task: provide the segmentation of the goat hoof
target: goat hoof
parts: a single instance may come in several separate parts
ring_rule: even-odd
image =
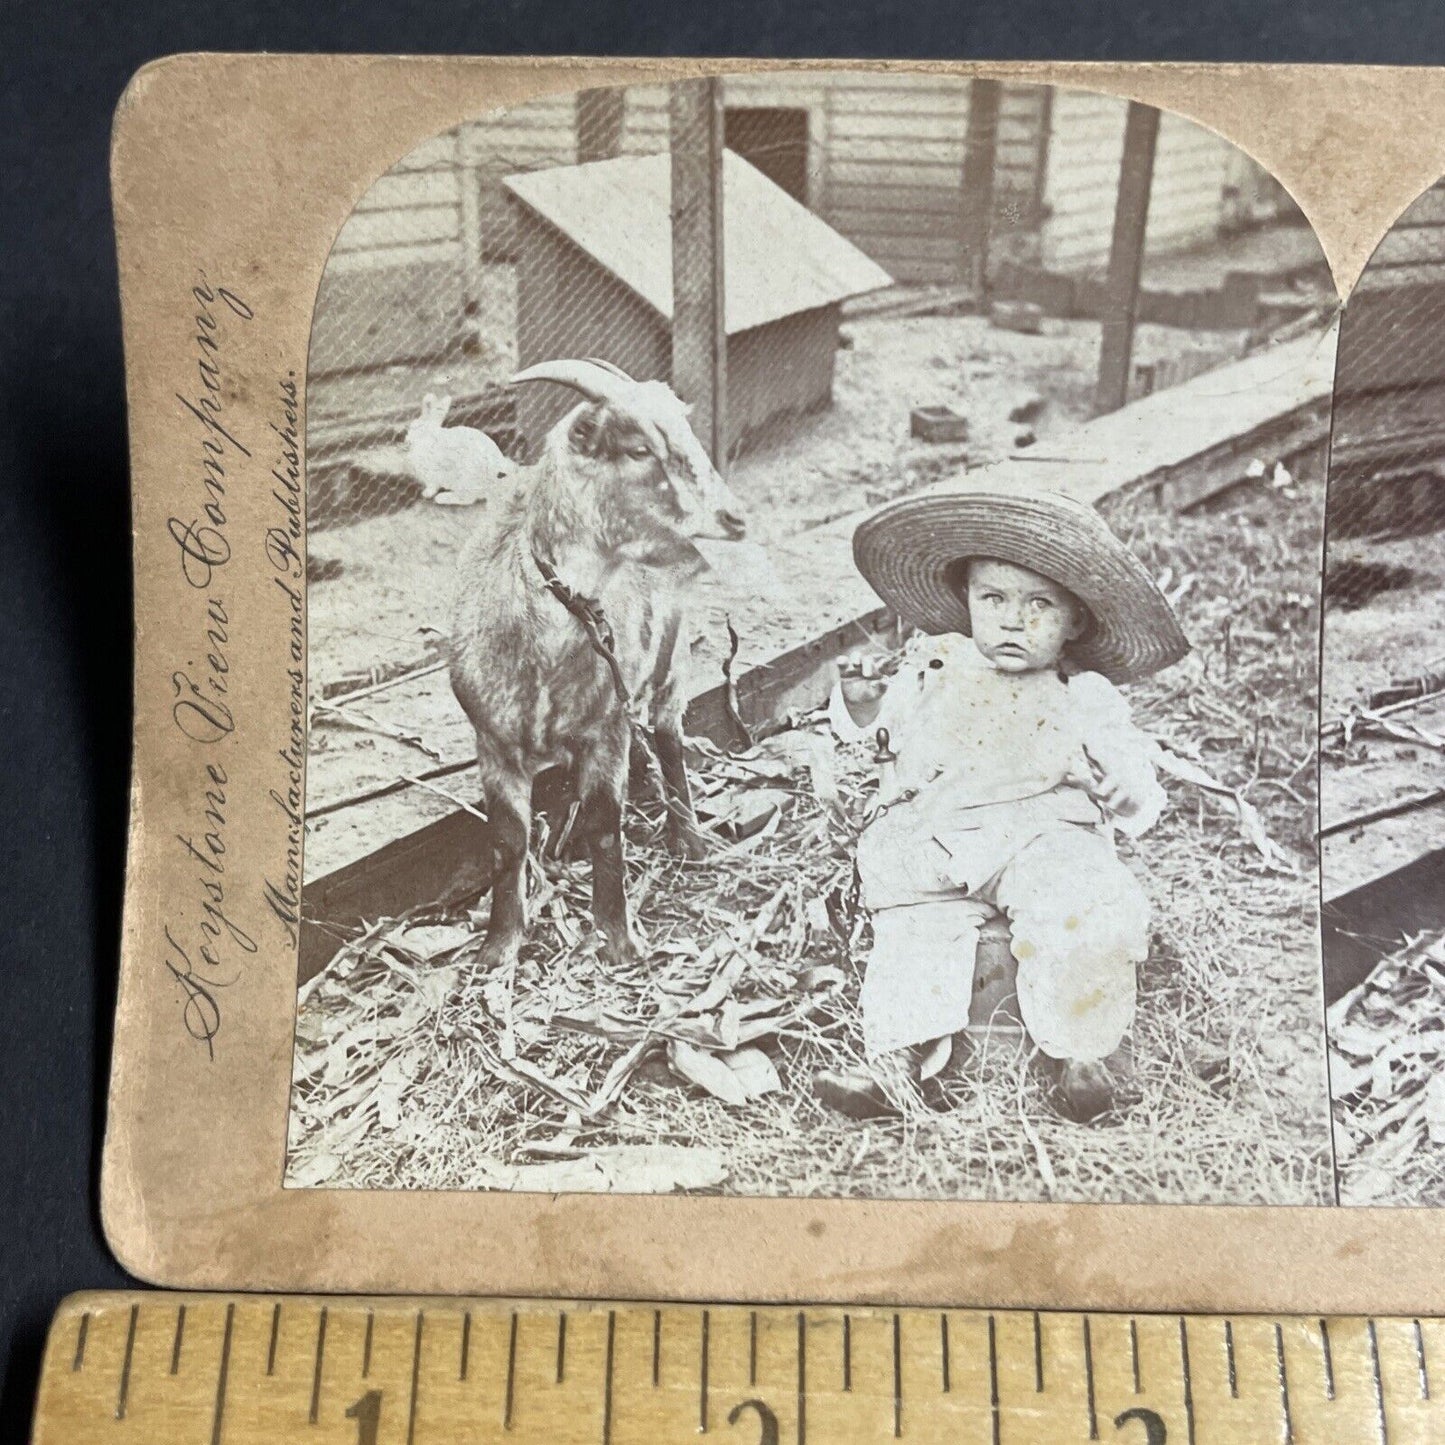
[[[621,936],[605,935],[599,954],[603,962],[612,968],[626,968],[638,964],[646,954],[637,937],[630,933]]]
[[[517,963],[519,951],[519,942],[511,940],[489,941],[484,944],[478,955],[478,969],[481,974],[486,975],[513,967]]]
[[[670,830],[666,839],[668,851],[674,856],[696,862],[705,859],[710,851],[708,841],[698,828],[691,828]]]

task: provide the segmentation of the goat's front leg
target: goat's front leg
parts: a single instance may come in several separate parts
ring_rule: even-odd
[[[603,957],[613,965],[633,963],[642,953],[631,927],[626,892],[625,859],[622,832],[623,800],[626,786],[628,762],[628,735],[624,729],[619,737],[607,737],[579,771],[581,802],[579,824],[589,843],[593,870],[592,897],[594,920],[604,938]]]
[[[512,966],[516,960],[527,926],[526,893],[526,869],[530,837],[531,789],[529,780],[511,775],[483,776],[483,789],[490,827],[493,868],[491,909],[487,936],[479,959],[485,971]]]

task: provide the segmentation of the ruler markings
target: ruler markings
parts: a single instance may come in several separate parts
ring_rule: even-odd
[[[213,1414],[211,1445],[221,1445],[227,1394],[227,1388],[235,1309],[234,1303],[229,1303],[226,1311],[221,1356]]]
[[[652,1365],[652,1383],[655,1388],[660,1384],[660,1362],[661,1348],[662,1314],[661,1309],[654,1309],[653,1316]]]
[[[418,1310],[416,1319],[408,1410],[407,1445],[414,1445],[415,1429],[420,1389],[420,1370],[425,1314],[424,1310]]]
[[[990,1380],[991,1418],[992,1445],[1001,1445],[1001,1417],[997,1354],[995,1317],[991,1312],[987,1319]]]
[[[312,1388],[309,1411],[309,1423],[314,1425],[318,1423],[319,1415],[324,1352],[329,1310],[324,1305],[320,1311],[314,1355],[314,1364]]]
[[[136,1333],[139,1313],[139,1304],[133,1304],[130,1309],[127,1333],[114,1417],[118,1422],[125,1419],[127,1407]]]
[[[602,1439],[603,1445],[610,1445],[612,1428],[615,1322],[615,1311],[609,1309],[607,1329],[604,1372],[604,1393]],[[655,1312],[656,1319],[659,1312]]]
[[[1187,1320],[1181,1316],[1179,1323],[1180,1351],[1183,1393],[1186,1422],[1186,1439],[1189,1445],[1195,1445],[1196,1439],[1193,1392],[1187,1326]]]
[[[517,1336],[518,1330],[518,1312],[512,1311],[510,1319],[510,1325],[504,1401],[503,1424],[504,1429],[510,1431],[512,1423],[514,1400]]]
[[[705,1309],[702,1313],[700,1335],[699,1426],[700,1433],[708,1433],[708,1405],[710,1354],[710,1312]]]
[[[81,1316],[78,1328],[76,1347],[71,1368],[73,1372],[78,1372],[83,1368],[87,1339],[91,1316],[89,1311],[84,1311]]]
[[[1372,1318],[1367,1321],[1367,1337],[1369,1342],[1379,1438],[1382,1445],[1387,1445],[1388,1439],[1387,1419],[1383,1384],[1375,1320]]]
[[[1274,1326],[1274,1335],[1278,1385],[1283,1419],[1285,1445],[1293,1445],[1294,1439],[1293,1421],[1289,1395],[1288,1375],[1283,1336],[1281,1325],[1277,1321]]]
[[[178,1374],[181,1361],[187,1307],[183,1304],[178,1307],[176,1328],[174,1338],[169,1372],[173,1376]]]
[[[1204,1439],[1215,1439],[1220,1431],[1226,1431],[1225,1439],[1244,1439],[1266,1438],[1279,1441],[1284,1445],[1304,1445],[1305,1440],[1313,1440],[1326,1419],[1336,1423],[1328,1428],[1345,1428],[1343,1420],[1356,1420],[1355,1411],[1371,1411],[1375,1422],[1375,1439],[1382,1445],[1388,1445],[1397,1436],[1403,1445],[1406,1440],[1424,1440],[1431,1428],[1423,1423],[1425,1417],[1435,1405],[1431,1396],[1445,1393],[1432,1391],[1430,1376],[1431,1365],[1422,1320],[1408,1318],[1387,1320],[1383,1326],[1376,1320],[1344,1321],[1322,1317],[1291,1320],[1280,1317],[1258,1321],[1265,1327],[1256,1334],[1241,1334],[1235,1330],[1231,1317],[1210,1321],[1203,1317],[1175,1316],[1179,1331],[1178,1367],[1165,1366],[1163,1375],[1152,1379],[1151,1388],[1171,1390],[1177,1367],[1182,1395],[1182,1418],[1178,1419],[1178,1445],[1196,1442],[1200,1431]],[[152,1308],[152,1301],[144,1296],[125,1299],[101,1312],[94,1308],[74,1311],[76,1321],[72,1352],[64,1345],[54,1358],[55,1378],[68,1378],[79,1373],[88,1361],[100,1387],[100,1398],[78,1383],[69,1398],[108,1419],[134,1430],[144,1415],[150,1427],[148,1438],[171,1440],[150,1420],[150,1414],[164,1404],[166,1411],[182,1408],[172,1403],[183,1397],[168,1393],[156,1399],[148,1390],[152,1377],[180,1376],[180,1383],[174,1386],[189,1400],[192,1388],[206,1390],[211,1383],[211,1370],[215,1370],[213,1411],[210,1435],[211,1445],[240,1445],[241,1436],[250,1441],[249,1431],[256,1428],[248,1412],[244,1418],[236,1412],[242,1404],[240,1397],[233,1403],[229,1400],[228,1385],[232,1352],[237,1340],[237,1302],[216,1301],[226,1310],[218,1364],[215,1357],[206,1358],[208,1348],[204,1341],[207,1332],[197,1320],[194,1300],[181,1304],[174,1295],[160,1298],[161,1308]],[[1036,1412],[1042,1409],[1063,1407],[1070,1415],[1083,1404],[1087,1411],[1088,1440],[1098,1441],[1103,1433],[1103,1426],[1113,1420],[1112,1392],[1116,1389],[1121,1393],[1127,1392],[1126,1375],[1116,1367],[1124,1365],[1123,1357],[1116,1360],[1113,1353],[1119,1346],[1110,1343],[1114,1337],[1108,1334],[1097,1339],[1092,1314],[1084,1311],[1072,1316],[1079,1320],[1081,1355],[1073,1356],[1067,1350],[1045,1367],[1042,1352],[1043,1344],[1042,1311],[1030,1311],[1027,1320],[1023,1311],[1007,1315],[978,1311],[973,1314],[974,1321],[987,1323],[987,1395],[990,1411],[990,1437],[998,1445],[1014,1438],[1014,1431],[1027,1431],[1037,1427],[1041,1418]],[[629,1310],[621,1306],[608,1310],[605,1366],[585,1337],[580,1345],[570,1325],[571,1306],[563,1307],[554,1303],[539,1301],[534,1304],[522,1304],[509,1311],[504,1308],[485,1316],[499,1325],[504,1317],[508,1322],[507,1391],[501,1423],[508,1432],[529,1440],[544,1438],[545,1422],[563,1408],[563,1398],[545,1389],[534,1406],[529,1397],[526,1410],[518,1391],[555,1374],[557,1385],[587,1379],[586,1389],[592,1389],[600,1366],[605,1370],[600,1392],[601,1437],[604,1445],[613,1445],[615,1413],[627,1396],[617,1397],[617,1370],[624,1369],[624,1385],[636,1379],[639,1386],[643,1384],[647,1367],[645,1346],[634,1353],[625,1352],[618,1358],[616,1329],[618,1308],[622,1310],[625,1325],[637,1323],[641,1335],[646,1328],[647,1308]],[[279,1334],[280,1301],[274,1304],[261,1300],[251,1303],[240,1301],[240,1323],[250,1328],[254,1321],[254,1335],[263,1337],[267,1313],[270,1317],[271,1337],[267,1350],[267,1372],[276,1376],[274,1390],[282,1393],[262,1397],[275,1400],[278,1407],[285,1400],[294,1400],[296,1409],[309,1397],[308,1419],[314,1424],[326,1424],[329,1410],[322,1395],[327,1365],[327,1347],[333,1356],[338,1347],[335,1331],[349,1320],[365,1321],[363,1372],[368,1372],[376,1314],[381,1312],[383,1327],[397,1311],[396,1307],[354,1306],[333,1299],[327,1306],[318,1301],[308,1303],[318,1311],[314,1327],[302,1326],[298,1315],[295,1327],[282,1341]],[[938,1311],[933,1317],[938,1319],[938,1376],[934,1376],[926,1358],[932,1351],[928,1310],[898,1310],[872,1312],[867,1318],[872,1322],[869,1327],[890,1325],[892,1412],[891,1437],[897,1440],[911,1438],[922,1426],[916,1415],[919,1405],[906,1399],[904,1390],[909,1386],[908,1370],[922,1370],[912,1384],[923,1389],[924,1408],[945,1408],[942,1401],[935,1407],[928,1407],[927,1402],[936,1390],[945,1395],[964,1392],[959,1401],[968,1408],[981,1408],[984,1383],[973,1371],[955,1381],[952,1356],[954,1317],[947,1311]],[[402,1416],[399,1387],[394,1398],[397,1403],[389,1413],[393,1419],[392,1429],[398,1442],[404,1438],[408,1445],[428,1445],[438,1427],[445,1431],[448,1425],[465,1434],[473,1409],[486,1408],[485,1397],[472,1395],[448,1396],[447,1409],[459,1411],[454,1421],[450,1414],[443,1421],[432,1418],[442,1407],[440,1401],[454,1361],[439,1357],[438,1350],[450,1353],[445,1346],[438,1346],[435,1328],[430,1349],[426,1345],[426,1314],[435,1315],[435,1310],[415,1310],[404,1307],[401,1317],[413,1323],[413,1347],[409,1381],[410,1389],[405,1415],[407,1422],[404,1437],[400,1428]],[[697,1434],[711,1433],[712,1404],[719,1403],[719,1410],[726,1416],[729,1400],[713,1401],[713,1394],[724,1382],[724,1375],[718,1375],[712,1360],[712,1345],[718,1342],[721,1362],[727,1364],[734,1359],[734,1346],[727,1344],[733,1337],[733,1325],[741,1329],[745,1307],[722,1307],[696,1309],[699,1330],[696,1359],[697,1378]],[[820,1319],[817,1323],[842,1324],[842,1389],[837,1397],[830,1399],[838,1388],[838,1378],[825,1368],[826,1382],[820,1387],[822,1407],[843,1408],[843,1392],[851,1392],[848,1397],[853,1400],[868,1383],[866,1393],[880,1408],[883,1403],[881,1389],[874,1393],[874,1381],[881,1386],[880,1373],[884,1361],[869,1353],[864,1339],[865,1355],[857,1362],[864,1373],[855,1382],[853,1352],[855,1319],[852,1312],[828,1311],[826,1321]],[[805,1445],[809,1413],[808,1344],[815,1320],[807,1309],[795,1313],[797,1332],[796,1341],[797,1439]],[[475,1310],[458,1308],[447,1317],[460,1316],[459,1354],[455,1357],[458,1380],[469,1380],[471,1356],[481,1345],[481,1337],[473,1341],[472,1316]],[[1143,1394],[1141,1330],[1138,1317],[1119,1318],[1119,1325],[1128,1320],[1128,1360],[1134,1395]],[[1368,1362],[1368,1378],[1360,1367],[1353,1343],[1348,1346],[1348,1366],[1337,1360],[1338,1328],[1351,1327],[1350,1339],[1354,1339],[1353,1330],[1363,1325]],[[748,1351],[747,1385],[756,1387],[759,1379],[759,1309],[747,1309]],[[757,1407],[762,1431],[759,1442],[772,1442],[779,1436],[775,1416],[759,1401]],[[1252,1428],[1238,1413],[1228,1413],[1227,1400],[1242,1401],[1241,1371],[1251,1386],[1248,1415]],[[1015,1398],[1014,1389],[1028,1390],[1025,1381],[1030,1353],[1033,1357],[1034,1395],[1047,1397],[1048,1403],[1024,1405],[1025,1394]],[[654,1377],[660,1385],[661,1323],[662,1309],[652,1309],[654,1346]],[[441,1393],[427,1396],[428,1406],[424,1419],[421,1404],[426,1385],[423,1368],[432,1372],[442,1384]],[[1208,1387],[1204,1394],[1199,1394],[1193,1379],[1193,1364],[1200,1348],[1205,1348],[1207,1357],[1199,1390]],[[1137,1431],[1139,1422],[1154,1418],[1152,1411],[1142,1414],[1137,1409],[1125,1412],[1118,1418],[1126,1422],[1123,1433],[1128,1434],[1127,1423],[1133,1422]],[[1318,1330],[1320,1366],[1307,1361],[1304,1356],[1314,1352],[1307,1336],[1311,1330]],[[1222,1340],[1226,1379],[1216,1377],[1213,1351]],[[1260,1368],[1269,1368],[1264,1364],[1272,1351],[1273,1386],[1266,1384],[1259,1371],[1250,1361],[1256,1359]],[[1279,1425],[1268,1425],[1252,1413],[1262,1407],[1268,1416],[1278,1410]],[[1283,1326],[1288,1323],[1298,1331],[1293,1355]],[[139,1331],[140,1315],[143,1307],[151,1310],[145,1335]],[[1080,1439],[1084,1438],[1082,1410],[1074,1427]],[[1208,1325],[1206,1345],[1201,1345],[1197,1327]],[[173,1429],[183,1416],[177,1415],[173,1422],[167,1413],[161,1417],[161,1424],[170,1423]],[[1327,1416],[1316,1417],[1316,1413],[1324,1409],[1326,1400],[1335,1403]],[[726,1328],[717,1341],[712,1338],[720,1321]],[[1010,1398],[1006,1403],[1002,1398],[1004,1384],[1009,1384]],[[308,1342],[312,1345],[313,1361],[305,1362]],[[92,1327],[92,1320],[97,1320],[105,1327],[100,1334]],[[568,1334],[574,1335],[570,1361],[567,1349]],[[1175,1423],[1170,1420],[1169,1440],[1174,1443]],[[737,1423],[738,1408],[728,1416],[728,1423]],[[528,1321],[528,1331],[521,1331],[521,1319],[525,1315]],[[364,1428],[358,1439],[369,1440],[372,1435]],[[1390,1413],[1402,1409],[1409,1411],[1409,1427],[1405,1415]],[[907,1313],[910,1318],[909,1329],[903,1329],[903,1317]],[[1071,1316],[1073,1312],[1061,1312],[1058,1318],[1061,1322]],[[1399,1372],[1386,1381],[1387,1367]],[[744,1399],[740,1407],[745,1412],[753,1403]],[[253,1336],[243,1331],[240,1337],[242,1344]],[[786,1445],[792,1445],[793,1431],[788,1429]],[[384,1329],[381,1339],[387,1349],[389,1338]],[[859,1441],[874,1437],[865,1432],[858,1435]],[[1030,1352],[1027,1332],[1032,1332],[1033,1348]],[[844,1415],[841,1419],[858,1421],[857,1415]],[[168,1343],[163,1337],[168,1328],[173,1336]],[[171,1319],[169,1327],[162,1322],[169,1311]],[[343,1311],[338,1321],[330,1318],[338,1310]],[[337,1363],[332,1366],[333,1375],[343,1366]],[[1155,1376],[1159,1367],[1151,1364],[1151,1376]],[[1412,1382],[1404,1378],[1407,1371],[1415,1377]],[[52,1436],[38,1436],[50,1445]],[[670,1383],[687,1388],[681,1379]],[[853,1425],[854,1430],[864,1430],[861,1422]],[[724,1308],[724,1313],[714,1320],[718,1308]],[[1297,1395],[1303,1383],[1307,1395]],[[1270,1403],[1277,1390],[1278,1405]],[[489,1346],[486,1357],[490,1361],[493,1346]],[[888,1433],[884,1426],[878,1430],[879,1436]],[[288,1300],[287,1304],[307,1303],[299,1300]],[[684,1369],[684,1377],[692,1372],[689,1367]],[[333,1387],[342,1388],[338,1381],[332,1381]],[[817,1416],[814,1421],[815,1427],[823,1417]],[[384,1373],[394,1378],[389,1367]],[[831,1346],[826,1346],[825,1355],[831,1352]],[[1265,1432],[1257,1438],[1253,1431]],[[1403,1408],[1399,1404],[1400,1399],[1407,1402]],[[1112,1433],[1104,1437],[1111,1440],[1115,1437]],[[335,1389],[330,1397],[335,1404]],[[884,1423],[875,1416],[879,1427]],[[1212,1332],[1217,1326],[1221,1335]],[[1156,1420],[1151,1429],[1159,1428]],[[1115,1420],[1115,1431],[1121,1429]],[[247,1412],[251,1409],[248,1395]],[[105,1349],[97,1353],[103,1342]],[[1228,1395],[1222,1387],[1228,1385]],[[854,1404],[864,1404],[860,1398]],[[1348,1411],[1345,1416],[1336,1411]]]
[[[702,1312],[700,1337],[699,1431],[706,1434],[708,1428],[708,1402],[710,1347],[710,1312],[705,1308]]]
[[[896,1311],[892,1318],[893,1405],[893,1433],[895,1438],[901,1438],[902,1430],[903,1394],[901,1344],[901,1325],[900,1316]]]
[[[806,1445],[806,1314],[799,1310],[797,1318],[797,1425],[798,1445]]]

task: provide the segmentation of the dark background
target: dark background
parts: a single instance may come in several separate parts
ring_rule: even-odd
[[[1434,0],[1117,0],[918,0],[644,4],[604,0],[446,4],[444,0],[353,0],[310,14],[292,0],[243,0],[230,9],[158,0],[103,7],[74,0],[0,0],[0,759],[0,886],[0,1225],[5,1245],[0,1264],[0,1440],[24,1437],[47,1319],[65,1292],[127,1283],[99,1236],[96,1190],[118,943],[128,779],[131,617],[123,369],[107,174],[111,110],[132,72],[153,57],[185,50],[1242,60],[1445,64],[1445,9]]]

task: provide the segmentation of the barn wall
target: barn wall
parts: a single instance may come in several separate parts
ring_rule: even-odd
[[[1127,105],[1120,99],[1074,91],[1056,92],[1044,198],[1050,212],[1041,232],[1042,261],[1047,269],[1067,273],[1099,271],[1107,267]],[[1217,237],[1225,218],[1225,189],[1240,184],[1236,150],[1229,142],[1179,116],[1166,112],[1161,118],[1145,250],[1157,254],[1186,250],[1209,243]]]
[[[809,207],[900,281],[946,283],[957,280],[958,239],[962,226],[962,161],[968,113],[968,86],[934,77],[902,73],[843,73],[825,77],[803,74],[762,74],[727,78],[724,88],[725,106],[799,108],[809,113]],[[1033,223],[1047,105],[1045,86],[1005,85],[1001,100],[995,207],[999,229],[1013,229]],[[666,149],[668,142],[667,89],[661,86],[628,90],[623,153],[642,154]]]
[[[1356,293],[1416,286],[1445,285],[1445,181],[1441,181],[1418,197],[1397,221],[1375,251],[1357,286]]]
[[[671,368],[671,348],[667,328],[656,312],[547,223],[522,210],[523,242],[518,265],[518,362],[522,366],[567,355],[591,356],[614,363],[639,379],[668,379]],[[533,456],[545,431],[579,399],[559,386],[537,384],[517,388],[517,421]]]
[[[811,412],[827,405],[831,400],[840,310],[836,305],[794,314],[767,325],[741,332],[729,337],[727,372],[728,402],[727,449],[732,452],[767,425],[783,417]]]

